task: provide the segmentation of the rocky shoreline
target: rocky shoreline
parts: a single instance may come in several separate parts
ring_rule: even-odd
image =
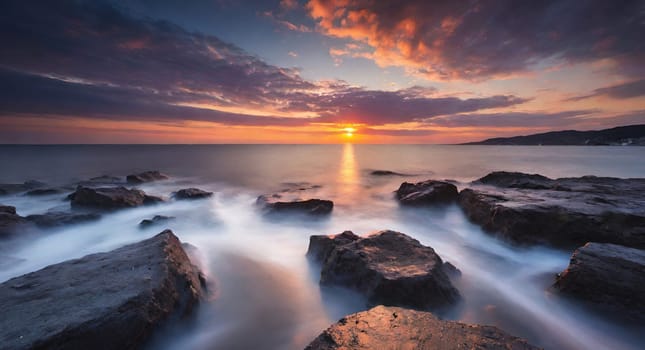
[[[517,246],[546,245],[573,252],[568,268],[554,278],[550,292],[602,312],[625,314],[629,320],[645,323],[645,196],[645,179],[622,179],[590,176],[552,179],[536,174],[494,172],[466,185],[432,179],[415,183],[403,182],[392,196],[403,208],[458,206],[469,220],[481,226],[484,231]],[[0,342],[10,349],[58,348],[111,348],[140,349],[154,331],[169,320],[187,318],[209,294],[203,273],[194,264],[184,248],[196,249],[179,241],[172,231],[166,230],[156,236],[112,251],[63,262],[0,283],[0,306],[4,313],[0,325]],[[384,230],[361,236],[348,231],[333,235],[311,235],[306,255],[312,263],[320,266],[320,287],[337,286],[355,291],[365,297],[372,309],[346,316],[319,335],[306,349],[360,349],[377,348],[450,349],[456,343],[466,348],[515,349],[538,349],[524,340],[493,327],[440,320],[431,313],[459,303],[463,298],[452,282],[460,276],[459,261],[445,262],[432,248],[401,232]],[[63,187],[50,187],[38,181],[28,181],[21,184],[0,184],[0,195],[65,196],[69,201],[69,211],[57,211],[21,216],[13,206],[0,204],[0,239],[10,239],[35,229],[80,224],[102,219],[103,214],[177,200],[205,200],[214,196],[213,192],[191,187],[176,190],[164,197],[147,193],[135,186],[155,181],[169,181],[169,176],[157,171],[148,171],[124,177],[101,176]],[[298,183],[277,193],[258,196],[255,205],[262,213],[276,217],[296,212],[310,218],[332,216],[334,201],[310,196],[310,191],[320,189],[318,185]],[[139,227],[143,229],[164,225],[175,217],[156,215],[140,221]],[[406,176],[399,173],[382,170],[373,176]]]

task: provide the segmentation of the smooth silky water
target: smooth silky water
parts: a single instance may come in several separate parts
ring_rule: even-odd
[[[387,228],[403,232],[434,248],[442,258],[458,267],[464,275],[453,282],[463,295],[463,302],[440,313],[443,318],[496,326],[548,349],[639,349],[642,344],[642,327],[614,324],[548,291],[555,275],[567,266],[571,252],[542,247],[520,248],[504,243],[471,224],[456,205],[430,208],[400,208],[392,197],[401,182],[431,179],[451,179],[462,182],[459,187],[494,170],[521,171],[555,177],[591,175],[642,178],[645,174],[645,147],[570,147],[367,145],[335,145],[81,146],[0,146],[0,182],[21,182],[33,178],[56,186],[104,174],[119,175],[156,169],[171,175],[173,179],[141,186],[148,193],[168,197],[172,191],[191,186],[216,192],[211,199],[192,201],[172,201],[156,206],[124,210],[104,215],[101,221],[56,229],[0,245],[0,282],[61,261],[111,249],[147,238],[169,227],[184,241],[199,247],[204,269],[215,285],[215,299],[201,307],[194,322],[161,330],[149,347],[156,349],[299,349],[343,315],[368,308],[363,297],[341,288],[319,288],[319,267],[305,259],[310,234],[335,234],[349,229],[360,235]],[[302,194],[335,201],[334,213],[328,218],[315,219],[299,216],[265,217],[253,206],[259,194],[277,192],[301,182],[322,186]],[[15,195],[0,197],[0,204],[16,206],[20,215],[27,215],[70,206],[61,195],[35,197]],[[176,216],[176,220],[142,230],[137,225],[143,219],[158,215]],[[402,177],[378,177],[369,174],[374,169],[410,174]]]

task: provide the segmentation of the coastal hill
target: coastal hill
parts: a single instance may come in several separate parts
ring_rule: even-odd
[[[645,146],[645,123],[638,125],[634,125],[624,126],[601,130],[589,131],[582,131],[570,130],[549,132],[522,136],[493,138],[475,142],[465,143],[462,145],[628,145]]]

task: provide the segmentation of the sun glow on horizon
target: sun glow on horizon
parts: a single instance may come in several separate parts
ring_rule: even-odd
[[[350,138],[351,138],[356,131],[356,129],[352,127],[346,127],[341,130],[344,132],[344,136]]]

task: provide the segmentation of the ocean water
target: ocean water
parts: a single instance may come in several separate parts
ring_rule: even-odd
[[[149,348],[159,349],[300,349],[337,319],[368,307],[361,296],[340,288],[319,288],[319,268],[305,259],[310,234],[335,234],[349,229],[360,235],[387,228],[403,232],[434,248],[445,261],[450,261],[462,271],[462,278],[453,281],[465,300],[439,315],[446,319],[493,325],[548,349],[639,349],[642,345],[642,325],[617,324],[549,291],[554,275],[566,268],[571,252],[538,246],[527,248],[514,247],[485,233],[476,225],[470,223],[456,205],[433,208],[400,208],[392,197],[401,182],[452,178],[461,190],[467,183],[496,170],[519,171],[557,177],[590,175],[624,177],[645,177],[645,147],[554,147],[394,145],[344,145],[23,146],[0,146],[0,183],[20,183],[31,178],[59,186],[105,174],[120,176],[146,170],[161,170],[173,179],[139,186],[148,193],[169,198],[172,192],[189,186],[216,192],[212,198],[198,201],[169,201],[161,205],[124,210],[105,215],[97,222],[49,230],[27,239],[0,243],[0,256],[12,263],[0,264],[0,282],[51,264],[92,253],[106,251],[153,236],[165,228],[171,228],[181,240],[199,247],[203,268],[215,285],[215,298],[200,309],[195,322],[159,331]],[[280,218],[264,216],[253,206],[258,195],[319,184],[301,195],[334,200],[334,211],[328,218],[316,219],[293,215]],[[0,196],[0,204],[15,205],[21,216],[70,208],[64,194],[41,197],[18,195]],[[138,227],[140,220],[160,214],[177,217],[173,221],[143,230]],[[408,175],[399,177],[376,177],[369,174],[373,170],[390,170]]]

